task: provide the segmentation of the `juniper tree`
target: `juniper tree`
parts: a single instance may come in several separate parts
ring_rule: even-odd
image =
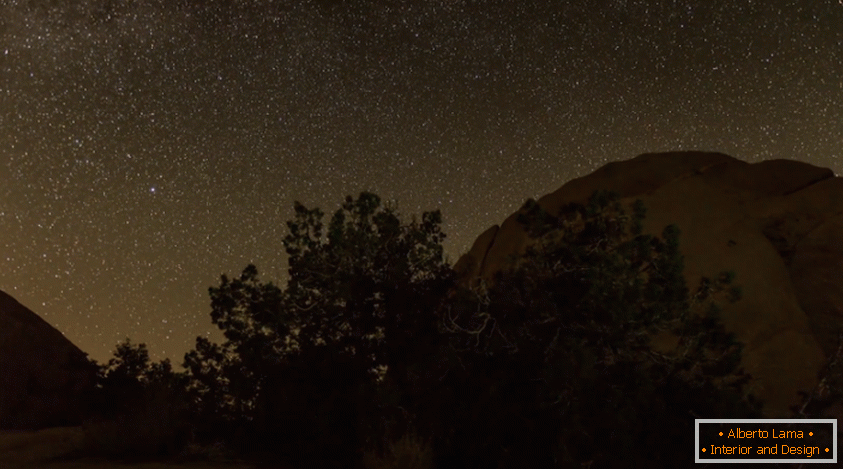
[[[640,201],[633,204],[633,215],[627,215],[616,194],[597,191],[586,205],[568,204],[555,215],[546,213],[533,201],[527,201],[519,219],[534,242],[519,261],[496,276],[489,289],[462,290],[448,306],[443,320],[451,333],[453,347],[460,352],[466,365],[460,387],[482,382],[461,406],[454,405],[456,426],[471,427],[463,432],[473,436],[451,446],[451,457],[462,458],[459,463],[479,467],[508,455],[518,464],[559,465],[600,461],[600,465],[627,467],[634,461],[652,464],[684,457],[694,416],[757,416],[758,403],[744,400],[740,389],[749,377],[737,369],[741,347],[719,324],[714,295],[726,295],[731,302],[739,300],[740,290],[730,286],[735,274],[723,272],[715,281],[705,278],[693,293],[686,288],[677,226],[666,226],[660,238],[641,233],[646,209]],[[660,354],[649,346],[653,333],[669,329],[681,338],[677,354]],[[663,444],[673,437],[685,442],[677,447]],[[708,304],[702,315],[690,314]]]
[[[325,227],[322,210],[294,203],[295,218],[287,223],[289,233],[283,240],[289,263],[287,284],[284,288],[258,280],[257,269],[250,264],[237,279],[222,276],[220,286],[210,288],[213,321],[225,334],[226,342],[218,345],[198,338],[197,349],[185,356],[185,364],[194,378],[194,389],[209,410],[221,415],[243,415],[268,434],[279,431],[290,438],[307,439],[311,434],[325,441],[340,432],[347,439],[359,438],[361,432],[377,434],[379,421],[377,395],[388,389],[396,396],[395,407],[410,401],[426,368],[419,364],[431,358],[428,351],[437,346],[436,321],[432,312],[453,278],[442,248],[441,214],[437,211],[424,213],[419,221],[402,222],[394,207],[382,205],[379,196],[364,192],[356,199],[348,197]],[[358,412],[347,415],[348,422],[339,417],[357,408]],[[385,376],[375,373],[385,369]]]

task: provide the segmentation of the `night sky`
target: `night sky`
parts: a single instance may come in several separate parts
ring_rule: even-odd
[[[255,263],[263,279],[282,284],[287,266],[282,243],[295,199],[333,214],[345,196],[368,190],[396,203],[404,217],[441,208],[452,263],[487,227],[500,222],[530,197],[538,197],[601,166],[645,152],[698,149],[723,152],[750,162],[773,158],[794,158],[843,173],[843,0],[698,0],[437,1],[105,0],[0,0],[0,288],[42,316],[92,357],[103,362],[122,338],[147,343],[154,360],[167,356],[179,363],[198,335],[222,336],[210,322],[208,287],[218,286],[220,273],[237,276],[248,263]]]

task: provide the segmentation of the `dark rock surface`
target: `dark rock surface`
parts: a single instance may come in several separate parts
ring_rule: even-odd
[[[685,273],[689,288],[696,288],[702,275],[712,278],[725,269],[736,271],[735,284],[743,288],[743,300],[724,307],[723,316],[724,325],[745,344],[743,366],[754,378],[747,389],[765,401],[764,413],[770,418],[789,417],[789,406],[799,401],[798,391],[811,389],[817,384],[817,374],[828,356],[836,350],[838,329],[843,325],[843,181],[830,170],[791,160],[773,160],[750,164],[720,153],[685,152],[641,155],[630,160],[611,163],[586,176],[572,180],[553,193],[540,198],[539,205],[553,215],[567,202],[585,203],[595,189],[615,190],[627,205],[640,198],[647,207],[644,232],[659,235],[665,226],[675,222],[681,230],[680,246],[685,259]],[[454,267],[466,283],[474,285],[491,281],[493,274],[511,263],[531,242],[513,214],[500,225],[485,231]]]
[[[37,429],[55,426],[73,425],[81,423],[86,407],[86,398],[94,383],[95,370],[88,361],[84,353],[47,322],[4,292],[0,291],[0,429]]]

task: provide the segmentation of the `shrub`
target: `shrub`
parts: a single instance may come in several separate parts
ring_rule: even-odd
[[[428,441],[420,437],[417,433],[411,431],[405,433],[402,437],[392,442],[385,452],[381,452],[372,449],[365,451],[363,462],[365,469],[431,469],[435,468],[432,447]]]
[[[128,406],[131,410],[124,411],[116,415],[90,420],[83,425],[88,451],[98,455],[135,460],[151,459],[178,454],[191,441],[191,427],[183,418],[184,406],[176,392],[161,383],[147,387],[141,397]]]

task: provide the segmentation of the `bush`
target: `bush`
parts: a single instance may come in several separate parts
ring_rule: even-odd
[[[148,459],[178,454],[192,439],[193,429],[189,422],[189,401],[186,388],[187,380],[184,374],[173,372],[169,359],[151,364],[145,344],[133,344],[128,338],[117,346],[113,358],[105,365],[101,366],[96,390],[91,395],[93,416],[83,423],[87,452],[103,456],[130,459]]]
[[[191,427],[183,418],[184,407],[177,393],[163,384],[153,384],[146,389],[140,398],[132,403],[129,410],[113,416],[91,420],[83,425],[86,437],[86,446],[90,452],[104,456],[136,460],[151,459],[175,455],[182,451],[191,440]]]
[[[372,449],[365,451],[363,462],[365,469],[434,469],[433,450],[429,442],[411,430],[391,444],[387,451],[381,452]]]

